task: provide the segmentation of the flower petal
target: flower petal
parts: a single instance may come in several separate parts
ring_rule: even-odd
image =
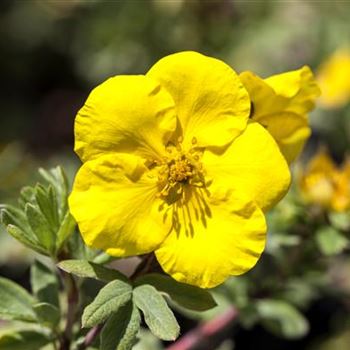
[[[202,159],[207,178],[212,180],[212,185],[227,188],[239,188],[250,198],[256,201],[260,208],[266,210],[270,208],[280,200],[286,193],[289,187],[290,181],[290,172],[288,166],[277,145],[271,136],[262,126],[257,123],[250,123],[246,129],[228,148],[224,154],[219,155],[209,152],[205,152]]]
[[[97,87],[92,91],[84,105],[78,113],[75,124],[75,150],[83,161],[91,160],[100,155],[112,152],[132,152],[147,158],[157,158],[164,150],[164,146],[167,142],[176,128],[176,118],[174,108],[174,103],[170,95],[155,81],[146,76],[117,76],[109,79]]]
[[[276,75],[264,80],[250,72],[245,72],[240,75],[241,79],[248,91],[252,100],[253,108],[252,119],[260,123],[267,128],[278,144],[281,150],[288,162],[292,162],[300,153],[311,131],[308,125],[307,113],[314,107],[315,101],[319,94],[319,90],[312,73],[310,69],[306,66],[298,70]]]
[[[179,230],[174,230],[166,239],[155,253],[158,261],[164,270],[178,281],[204,288],[214,287],[225,281],[231,275],[239,275],[251,269],[257,262],[265,246],[266,226],[264,215],[256,205],[235,192],[220,198],[214,196],[207,202],[210,212],[204,225],[201,220],[195,219],[197,204],[193,198],[183,210],[188,218],[192,218],[193,234],[186,233],[186,222],[182,219]]]
[[[259,123],[266,128],[276,141],[277,142],[282,153],[289,164],[294,161],[301,152],[305,143],[311,134],[311,129],[306,118],[300,115],[290,112],[283,112],[276,114],[272,114],[265,116],[259,118]]]
[[[288,99],[288,105],[286,106],[286,110],[297,114],[304,115],[312,110],[315,106],[315,101],[320,95],[320,89],[311,70],[308,66],[303,66],[302,68],[292,71],[272,76],[264,80],[274,90],[277,95],[282,96]]]
[[[158,80],[167,90],[174,99],[178,116],[181,126],[185,144],[190,144],[194,136],[197,140],[199,146],[214,146],[219,147],[228,144],[245,129],[250,109],[250,101],[247,92],[240,81],[237,75],[230,67],[220,60],[205,56],[195,52],[181,52],[163,58],[154,65],[146,75],[152,78]]]
[[[156,249],[170,230],[170,226],[164,221],[158,207],[162,204],[156,197],[158,191],[157,184],[157,177],[145,168],[139,157],[123,154],[109,154],[85,163],[80,169],[76,177],[72,193],[69,198],[69,204],[72,214],[77,221],[83,238],[88,246],[104,250],[110,255],[119,256],[125,256],[136,255],[150,252]]]

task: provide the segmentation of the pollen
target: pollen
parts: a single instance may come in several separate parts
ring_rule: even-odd
[[[203,167],[200,161],[201,157],[201,151],[195,148],[197,143],[195,137],[192,141],[192,147],[186,152],[181,144],[182,140],[180,137],[176,145],[171,144],[167,146],[166,150],[167,154],[159,168],[158,175],[158,182],[160,191],[158,196],[170,202],[174,202],[182,198],[185,187],[190,188],[193,186],[198,187],[203,187],[205,182],[204,179]]]

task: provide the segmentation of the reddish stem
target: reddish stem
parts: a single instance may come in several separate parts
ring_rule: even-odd
[[[211,320],[200,325],[186,334],[173,344],[168,347],[167,350],[193,350],[198,348],[203,349],[211,349],[220,344],[226,337],[228,332],[231,328],[233,323],[236,319],[238,315],[238,310],[232,306],[231,308],[221,315]]]

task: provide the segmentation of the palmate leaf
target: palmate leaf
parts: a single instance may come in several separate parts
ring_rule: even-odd
[[[145,321],[152,333],[163,340],[174,340],[179,336],[180,329],[174,314],[168,306],[163,297],[153,286],[147,285],[142,285],[135,288],[133,292],[133,299],[136,305],[143,313]]]
[[[75,222],[73,218],[69,213],[67,201],[68,191],[68,187],[67,180],[62,169],[59,167],[47,171],[40,169],[41,176],[50,184],[44,185],[38,184],[34,187],[25,187],[21,190],[21,194],[19,200],[19,208],[9,205],[1,205],[1,220],[7,227],[8,233],[28,247],[42,254],[55,257],[69,236],[75,231]]]
[[[193,286],[178,282],[170,277],[168,276],[157,274],[148,274],[137,279],[135,282],[136,285],[148,284],[153,286],[160,292],[167,294],[172,300],[181,306],[191,310],[200,311],[205,311],[217,306],[217,305],[211,294],[206,290]]]
[[[0,277],[0,319],[15,320],[31,322],[36,322],[37,320],[36,315],[33,309],[33,305],[35,304],[35,300],[25,289],[8,279]]]
[[[1,215],[0,220],[6,227],[7,232],[12,236],[23,244],[41,254],[46,254],[45,248],[40,244],[37,238],[30,228],[29,224],[26,217],[25,213],[18,209],[10,205],[1,205]]]
[[[128,302],[127,304],[122,307],[115,313],[110,317],[103,328],[101,335],[101,349],[106,350],[131,350],[136,341],[136,337],[138,332],[140,328],[140,320],[141,322],[140,314],[136,306],[132,302]]]
[[[93,302],[86,307],[83,313],[82,320],[82,327],[92,327],[99,324],[103,323],[108,317],[119,310],[119,308],[123,306],[131,300],[132,296],[132,289],[131,285],[125,282],[118,280],[116,280],[109,283],[100,290]]]

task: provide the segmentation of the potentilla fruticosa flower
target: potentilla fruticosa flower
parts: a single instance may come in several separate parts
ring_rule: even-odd
[[[344,107],[350,101],[350,49],[346,48],[339,48],[319,66],[317,77],[322,92],[320,100],[321,106],[328,109]]]
[[[83,163],[77,175],[69,202],[72,213],[77,221],[83,238],[87,245],[104,250],[112,256],[125,257],[153,252],[164,271],[179,281],[206,288],[213,287],[225,281],[229,276],[242,274],[255,265],[265,246],[266,226],[264,212],[278,202],[285,194],[290,184],[289,168],[275,141],[264,127],[249,120],[251,102],[248,94],[236,73],[222,61],[193,52],[182,52],[162,58],[144,75],[117,76],[109,79],[93,90],[75,120],[75,149]]]
[[[300,69],[272,76],[264,80],[251,72],[244,72],[240,74],[240,78],[248,92],[252,101],[252,105],[251,118],[265,127],[275,139],[288,162],[292,163],[301,152],[305,143],[311,134],[311,130],[309,126],[308,113],[314,108],[316,99],[320,94],[320,90],[312,73],[309,67],[305,66]]]
[[[307,203],[317,205],[326,209],[339,212],[343,212],[350,209],[350,160],[347,158],[341,165],[337,165],[330,156],[325,148],[321,148],[310,160],[299,181],[303,197]]]

